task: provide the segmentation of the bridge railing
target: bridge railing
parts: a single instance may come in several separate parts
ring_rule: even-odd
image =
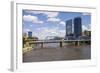
[[[68,42],[73,43],[77,46],[79,46],[81,42],[91,42],[90,38],[89,40],[42,40],[34,41],[30,41],[29,44],[41,44],[41,46],[42,48],[44,44],[47,43],[59,43],[60,47],[63,47],[63,43],[70,43]]]

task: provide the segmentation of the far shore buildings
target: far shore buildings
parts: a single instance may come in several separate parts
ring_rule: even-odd
[[[76,17],[76,18],[68,20],[67,22],[66,20],[66,33],[65,38],[71,37],[78,38],[80,36],[82,36],[82,21],[81,17]]]
[[[23,33],[23,48],[28,47],[30,45],[28,43],[31,41],[37,41],[38,39],[39,38],[32,35],[32,31],[27,31],[29,32]]]
[[[82,18],[80,17],[76,17],[73,19],[67,20],[66,23],[66,32],[65,39],[68,39],[66,40],[71,39],[81,39],[86,38],[91,39],[91,31],[86,30],[82,32]]]
[[[91,37],[91,31],[85,30],[86,31],[82,32],[82,18],[80,17],[76,17],[72,19],[66,21],[66,27],[65,31],[66,29],[65,37],[54,36],[56,37],[52,38],[53,40],[56,39],[56,40],[63,39],[67,40],[70,39],[79,39],[79,37],[86,36],[87,37]],[[32,31],[28,31],[28,32],[23,34],[23,36],[28,38],[29,39],[33,39],[38,40],[38,36],[35,37],[32,33]]]
[[[38,39],[38,38],[34,36],[32,31],[27,31],[29,32],[24,32],[23,35],[24,38],[30,38],[30,39],[34,38]]]
[[[32,32],[30,31],[28,31],[28,37],[32,37]]]

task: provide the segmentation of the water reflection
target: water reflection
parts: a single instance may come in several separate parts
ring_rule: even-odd
[[[57,46],[59,46],[59,43],[51,43],[47,44],[48,43],[44,44],[44,46],[42,49],[38,44],[38,46],[34,48],[35,49],[23,55],[23,62],[32,62],[47,61],[53,61],[68,60],[77,60],[86,59],[90,59],[91,57],[91,49],[90,45],[75,46],[68,46],[68,45],[61,48]]]

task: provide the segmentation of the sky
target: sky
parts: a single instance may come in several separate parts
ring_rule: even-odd
[[[41,11],[27,10],[23,10],[22,15],[23,31],[23,33],[27,33],[28,31],[32,31],[32,35],[39,38],[40,39],[46,39],[46,38],[54,36],[65,37],[65,25],[66,27],[65,23],[67,20],[74,19],[76,17],[81,17],[82,19],[82,31],[87,30],[91,30],[91,15],[90,13],[82,12],[62,12],[58,11],[60,12],[50,11]]]

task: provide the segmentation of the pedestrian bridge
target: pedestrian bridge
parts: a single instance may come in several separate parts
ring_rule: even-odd
[[[47,43],[59,43],[60,47],[63,47],[63,43],[70,43],[68,42],[73,43],[77,46],[81,45],[80,44],[80,42],[90,42],[92,40],[38,40],[36,41],[29,41],[29,44],[41,44],[41,46],[42,48],[44,44]]]

